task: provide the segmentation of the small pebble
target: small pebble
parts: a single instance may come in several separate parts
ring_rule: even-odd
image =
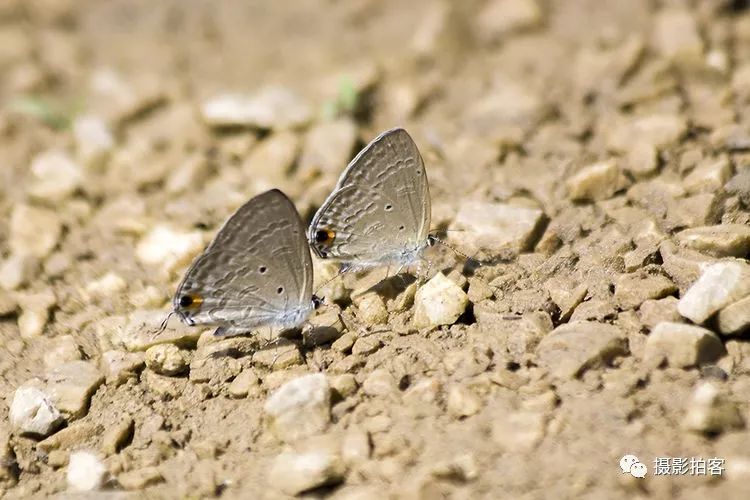
[[[567,179],[566,184],[569,197],[574,201],[593,201],[604,200],[610,198],[618,188],[620,174],[615,160],[611,159],[586,166]]]
[[[71,361],[76,361],[82,359],[82,356],[79,345],[71,335],[63,335],[54,339],[51,346],[44,354],[44,363],[47,368],[53,368],[66,362]]]
[[[0,264],[0,288],[7,290],[15,290],[31,282],[37,275],[40,269],[40,263],[38,258],[28,254],[12,254]]]
[[[659,299],[677,292],[677,288],[669,278],[661,275],[653,275],[636,273],[619,276],[616,280],[614,297],[622,309],[627,309],[636,308],[647,300]]]
[[[190,363],[189,354],[172,344],[161,344],[149,348],[146,352],[145,362],[147,367],[151,370],[159,374],[167,376],[175,376],[184,373],[188,368]]]
[[[481,39],[487,43],[499,41],[511,33],[530,29],[539,26],[543,19],[543,12],[536,0],[491,0],[485,4],[477,16],[478,32]]]
[[[448,391],[446,404],[448,412],[456,418],[463,418],[471,416],[479,412],[482,408],[482,402],[480,398],[469,389],[461,385],[456,384],[450,387]]]
[[[179,266],[186,264],[203,249],[203,237],[201,233],[196,231],[187,232],[172,229],[163,225],[157,225],[143,237],[136,247],[135,253],[139,261],[145,265],[157,267],[168,272]]]
[[[719,310],[736,301],[750,294],[750,265],[742,261],[720,262],[704,267],[700,277],[681,298],[678,307],[680,314],[697,324],[701,324]]]
[[[517,411],[500,411],[492,423],[491,434],[493,442],[502,450],[512,452],[527,451],[536,447],[544,437],[546,432],[546,419],[543,413],[524,410]]]
[[[319,122],[306,133],[304,144],[297,169],[302,178],[311,179],[317,176],[338,175],[341,166],[346,165],[350,159],[357,140],[357,126],[350,118],[341,118],[336,120]]]
[[[680,323],[660,322],[647,337],[644,357],[651,365],[658,366],[664,359],[670,367],[685,368],[715,361],[725,352],[723,345],[717,336],[711,331],[701,327]]]
[[[345,467],[338,450],[333,446],[309,446],[301,451],[291,450],[282,451],[274,460],[268,475],[268,483],[288,495],[297,495],[308,490],[322,486],[338,483],[344,479]]]
[[[684,186],[688,193],[707,192],[715,192],[722,188],[730,178],[732,173],[732,167],[728,157],[723,156],[718,159],[712,159],[707,163],[698,165],[684,180]]]
[[[742,224],[722,224],[724,225],[695,227],[684,230],[676,234],[677,241],[686,247],[717,257],[744,257],[750,254],[750,227]]]
[[[135,378],[140,370],[145,366],[145,353],[131,353],[123,351],[113,350],[102,353],[101,366],[106,378],[107,383],[111,383],[116,385],[120,385],[130,378]]]
[[[415,297],[414,326],[418,328],[427,328],[453,324],[464,312],[468,304],[468,297],[464,291],[442,273],[438,273],[418,290]]]
[[[659,322],[680,322],[682,318],[677,309],[679,300],[676,297],[670,296],[662,299],[654,300],[646,300],[640,306],[638,311],[641,322],[652,330]]]
[[[83,179],[81,168],[67,154],[61,151],[47,151],[36,156],[32,161],[31,167],[32,179],[28,191],[31,196],[38,200],[54,204],[62,201],[71,196],[82,185]]]
[[[109,456],[117,453],[129,443],[133,436],[135,427],[135,423],[132,417],[126,416],[107,429],[102,438],[102,451]]]
[[[725,396],[713,382],[702,382],[695,390],[689,403],[683,422],[683,427],[688,430],[701,433],[712,434],[720,433],[728,430],[744,428],[744,420],[737,406]]]
[[[10,408],[9,418],[11,425],[21,433],[44,437],[49,435],[62,425],[64,420],[59,410],[54,406],[48,393],[43,391],[36,387],[28,385],[17,388],[15,392]]]
[[[560,378],[572,378],[580,375],[587,370],[607,364],[614,358],[627,353],[624,336],[618,327],[612,325],[587,321],[575,321],[559,326],[542,338],[536,350],[539,365],[547,369],[554,376]]]
[[[129,471],[119,474],[117,478],[118,482],[123,489],[127,491],[132,491],[141,490],[150,485],[152,485],[163,481],[163,477],[157,467],[151,466]]]
[[[373,336],[366,336],[357,339],[352,348],[352,353],[356,355],[366,356],[371,354],[377,351],[382,345],[380,341]]]
[[[375,293],[367,293],[356,297],[352,299],[357,308],[356,312],[359,319],[369,326],[387,323],[388,316],[388,312],[385,304],[381,296]]]
[[[127,281],[119,275],[113,272],[108,272],[102,276],[102,277],[87,284],[85,289],[88,294],[96,298],[105,298],[115,296],[127,289]]]
[[[62,234],[62,223],[56,213],[51,210],[20,204],[14,207],[10,219],[10,228],[9,245],[12,252],[18,255],[31,255],[39,258],[43,258],[50,254],[57,244]]]
[[[342,399],[344,399],[352,395],[357,391],[358,387],[355,377],[351,374],[340,374],[342,375],[333,376],[330,380],[331,390]]]
[[[727,306],[719,312],[717,322],[719,331],[725,335],[735,335],[745,332],[750,326],[750,295],[742,299]]]
[[[689,9],[681,7],[667,7],[658,11],[654,19],[653,40],[655,49],[664,57],[675,62],[689,62],[696,63],[702,61],[704,50],[704,46],[697,21]]]
[[[291,442],[323,431],[328,427],[330,420],[330,408],[331,390],[325,375],[317,373],[296,378],[284,384],[268,397],[264,406],[264,410],[268,418],[270,428],[274,435],[282,441]]]
[[[87,451],[77,451],[70,454],[68,463],[68,467],[66,477],[69,488],[74,491],[95,491],[102,488],[106,480],[108,473],[107,466],[94,454]]]
[[[397,390],[397,384],[395,379],[391,373],[383,369],[375,369],[364,379],[362,386],[363,391],[366,395],[375,397],[382,396],[387,396],[396,392]]]
[[[105,379],[96,365],[87,361],[70,361],[65,363],[58,365],[45,374],[46,388],[56,408],[68,419],[76,419],[84,416],[88,410],[91,396]]]
[[[115,142],[111,131],[103,119],[91,115],[77,117],[73,123],[73,134],[75,139],[77,158],[82,164],[89,168],[97,168],[102,166],[114,147]]]
[[[339,352],[345,353],[350,352],[356,340],[356,336],[350,332],[346,332],[334,342],[331,347],[335,350]]]
[[[305,363],[298,346],[293,342],[287,339],[279,338],[256,351],[252,356],[253,364],[262,366],[274,370],[283,370],[289,367]]]
[[[231,383],[228,388],[228,391],[231,396],[235,398],[243,398],[249,395],[254,395],[260,393],[260,381],[257,373],[252,368],[245,368]]]

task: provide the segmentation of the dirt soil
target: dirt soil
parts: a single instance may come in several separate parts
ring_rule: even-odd
[[[750,10],[743,0],[489,0],[485,1],[305,0],[290,2],[191,0],[4,0],[0,7],[0,395],[0,493],[9,498],[83,495],[92,498],[409,498],[750,498],[750,348],[744,335],[750,323],[747,259],[750,253]],[[378,133],[398,125],[408,129],[423,154],[430,183],[433,225],[457,250],[482,258],[483,266],[469,265],[445,248],[435,248],[432,269],[446,274],[451,294],[431,299],[465,304],[451,320],[414,327],[413,314],[425,298],[400,277],[365,291],[383,276],[338,276],[320,291],[328,301],[305,331],[270,345],[262,333],[223,340],[173,319],[161,337],[152,337],[186,268],[232,212],[252,196],[276,186],[288,194],[308,222],[350,159]],[[656,475],[658,457],[723,459],[721,471]],[[10,407],[39,390],[47,399],[30,414],[11,416]],[[620,457],[633,453],[648,469],[645,479],[621,472]],[[709,291],[695,283],[709,268],[722,273]],[[336,274],[330,267],[316,262],[318,285]],[[102,469],[81,461],[81,450],[91,452]],[[301,391],[279,405],[294,380]]]

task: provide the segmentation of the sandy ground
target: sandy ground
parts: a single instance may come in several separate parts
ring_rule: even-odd
[[[494,0],[485,1],[305,0],[286,2],[191,0],[143,1],[4,0],[0,5],[0,389],[0,490],[7,498],[88,495],[92,498],[283,498],[296,495],[343,499],[406,498],[749,498],[750,349],[743,334],[750,325],[750,155],[750,12],[742,1]],[[250,197],[274,186],[286,191],[308,222],[351,157],[380,131],[399,125],[409,130],[425,158],[432,196],[432,224],[455,248],[487,263],[470,267],[443,247],[429,255],[437,276],[416,293],[409,280],[391,279],[367,292],[382,276],[339,276],[320,291],[329,301],[303,333],[268,346],[264,333],[222,340],[172,321],[161,337],[151,338],[185,269],[230,214]],[[414,322],[419,308],[441,300],[458,312],[447,320]],[[647,468],[645,479],[620,471],[624,454],[635,454]],[[336,274],[330,267],[316,263],[318,284]],[[658,458],[669,459],[668,475],[655,466]]]

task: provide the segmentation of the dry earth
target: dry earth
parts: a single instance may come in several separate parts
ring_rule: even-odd
[[[292,2],[191,0],[145,1],[3,0],[0,7],[0,390],[0,492],[10,499],[89,491],[90,498],[280,498],[297,494],[340,499],[411,498],[748,498],[750,494],[750,349],[745,336],[750,322],[750,9],[740,0],[489,0],[485,1],[303,0]],[[473,271],[444,250],[431,257],[437,276],[421,288],[393,278],[367,292],[377,276],[338,278],[322,289],[329,302],[303,333],[269,345],[262,333],[223,340],[173,321],[162,336],[151,338],[186,267],[229,214],[251,196],[275,186],[287,192],[308,221],[353,155],[378,132],[396,125],[406,126],[423,152],[431,184],[434,223],[455,247],[489,262]],[[723,458],[723,474],[654,474],[656,457]],[[618,462],[630,452],[649,468],[643,480],[621,472]],[[332,275],[330,267],[315,265],[320,283]]]

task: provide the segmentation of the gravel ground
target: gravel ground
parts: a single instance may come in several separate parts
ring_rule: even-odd
[[[0,5],[0,389],[0,495],[16,498],[82,494],[95,498],[283,498],[296,495],[342,499],[411,498],[749,498],[750,494],[750,346],[750,11],[741,0],[489,0],[485,1],[307,0],[284,2],[192,0],[145,1],[4,0]],[[422,152],[430,180],[433,225],[455,249],[485,263],[472,266],[443,246],[430,250],[432,276],[425,283],[375,274],[337,276],[333,267],[316,261],[316,281],[327,301],[302,331],[269,344],[267,332],[225,339],[172,321],[160,336],[153,335],[186,268],[230,214],[250,197],[275,186],[288,194],[308,222],[350,159],[380,131],[399,125],[407,128]],[[644,479],[621,471],[620,458],[633,454],[647,467]]]

